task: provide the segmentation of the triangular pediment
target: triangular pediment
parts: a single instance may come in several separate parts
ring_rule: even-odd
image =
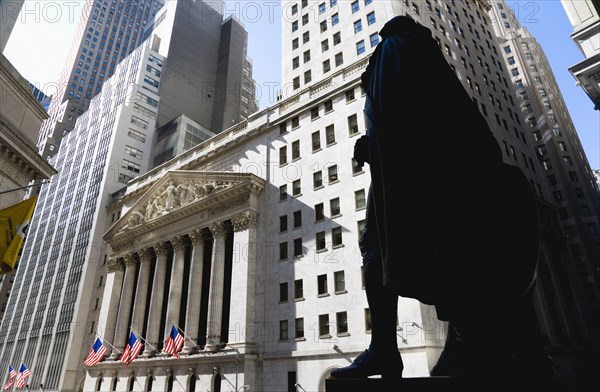
[[[196,211],[204,205],[211,206],[222,203],[243,193],[262,190],[264,186],[264,180],[252,174],[245,174],[226,172],[210,172],[178,170],[168,172],[153,184],[114,225],[104,234],[104,239],[108,241],[116,237],[121,237],[127,233],[144,231],[144,227],[152,227],[169,215],[179,215],[186,211]]]

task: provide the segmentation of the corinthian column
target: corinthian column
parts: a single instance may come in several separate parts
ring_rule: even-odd
[[[164,341],[169,336],[171,329],[171,323],[179,324],[179,320],[183,281],[184,266],[185,262],[185,241],[183,236],[177,236],[170,241],[174,252],[172,266],[168,303]]]
[[[227,231],[223,221],[212,223],[209,227],[214,239],[213,244],[211,268],[210,291],[209,295],[207,335],[205,351],[215,351],[219,349],[221,340],[221,326],[223,306],[224,277],[225,261],[225,238]]]
[[[230,333],[228,340],[229,344],[248,345],[254,344],[257,334],[254,316],[256,289],[256,230],[258,222],[258,216],[256,212],[250,210],[232,217],[232,223],[234,231],[234,243],[232,267],[232,280],[235,284],[231,291],[229,327]]]
[[[133,298],[133,293],[135,281],[136,266],[137,260],[133,254],[129,254],[124,257],[125,263],[125,274],[119,307],[118,316],[115,333],[114,344],[115,347],[122,352],[126,344],[127,337],[128,323],[131,311]],[[116,359],[118,353],[114,352],[110,358]]]
[[[132,326],[137,332],[142,333],[144,325],[144,319],[147,300],[150,270],[152,258],[152,254],[146,249],[142,249],[138,253],[140,261],[140,271],[138,275],[138,280],[136,293],[133,310],[132,322]]]
[[[204,239],[201,229],[195,229],[189,235],[193,245],[188,288],[188,296],[186,312],[186,321],[185,325],[187,337],[183,348],[183,352],[189,354],[196,351],[196,344],[198,337],[198,331],[200,311],[203,273]]]
[[[114,340],[115,330],[119,307],[120,296],[123,284],[124,266],[122,262],[117,258],[111,257],[107,262],[107,271],[108,271],[101,309],[98,325],[98,333],[106,340],[112,344]],[[105,355],[109,356],[112,351],[112,347],[106,344],[107,350]]]
[[[167,248],[165,243],[159,243],[153,246],[156,256],[155,269],[154,276],[148,321],[147,326],[147,334],[146,339],[152,346],[157,347],[159,338],[159,330],[160,326],[164,292],[167,258]],[[143,355],[147,357],[152,355],[155,353],[155,349],[146,344]]]

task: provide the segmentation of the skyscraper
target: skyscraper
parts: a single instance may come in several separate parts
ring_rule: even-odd
[[[83,358],[89,350],[86,339],[90,333],[104,334],[105,330],[97,330],[99,303],[105,284],[102,268],[106,268],[106,248],[101,237],[115,218],[106,214],[105,207],[121,193],[127,182],[145,172],[151,166],[156,137],[154,131],[159,121],[169,122],[167,116],[193,118],[212,125],[212,113],[225,105],[226,100],[206,99],[206,90],[193,90],[209,81],[216,81],[219,61],[227,62],[227,56],[219,57],[223,18],[208,2],[198,1],[170,1],[158,12],[156,21],[147,30],[147,40],[115,66],[114,75],[106,80],[99,93],[89,101],[89,108],[79,116],[72,131],[68,132],[55,158],[58,173],[50,185],[41,187],[38,208],[24,250],[14,287],[0,332],[0,363],[24,361],[32,371],[31,386],[43,383],[46,390],[82,390],[84,374]],[[245,59],[244,42],[231,51],[230,56]],[[231,82],[241,85],[242,73],[240,68],[238,81],[231,77]]]
[[[0,0],[0,23],[0,52],[4,51],[4,49],[7,43],[13,28],[18,18],[19,14],[25,0]]]
[[[156,13],[164,5],[164,0],[129,0],[125,1],[109,0],[86,0],[76,30],[70,51],[53,96],[49,111],[50,118],[43,123],[39,133],[37,143],[41,156],[48,158],[54,156],[59,148],[63,136],[72,130],[78,117],[88,108],[91,99],[100,92],[104,82],[114,73],[116,65],[121,61],[141,43],[145,27],[152,21]]]

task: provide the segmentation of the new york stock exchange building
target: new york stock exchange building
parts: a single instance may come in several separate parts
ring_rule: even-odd
[[[367,193],[370,181],[368,167],[360,168],[352,161],[354,141],[365,132],[364,99],[359,77],[366,64],[366,59],[259,113],[135,179],[113,197],[107,209],[110,224],[104,236],[107,263],[100,268],[101,304],[86,343],[100,335],[108,349],[104,360],[86,369],[84,391],[323,391],[326,377],[335,368],[348,365],[370,342],[370,315],[364,291],[358,238],[365,218]],[[398,344],[405,362],[404,376],[428,376],[445,340],[444,324],[437,320],[434,309],[411,299],[399,299]],[[143,346],[138,356],[126,366],[119,358],[133,331]],[[163,348],[174,325],[185,340],[178,355],[167,354]]]

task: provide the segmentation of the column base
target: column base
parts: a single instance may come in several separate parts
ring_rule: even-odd
[[[144,351],[141,355],[142,358],[150,358],[156,356],[156,351],[154,350],[146,350],[148,351]]]

